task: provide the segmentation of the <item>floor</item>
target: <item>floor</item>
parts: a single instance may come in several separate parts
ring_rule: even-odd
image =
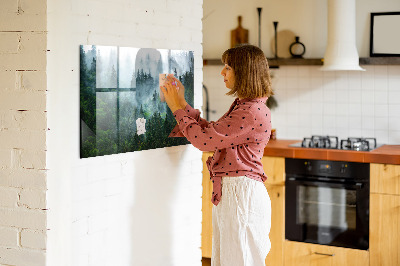
[[[203,256],[202,261],[202,266],[211,266],[211,259],[209,258],[204,258]]]

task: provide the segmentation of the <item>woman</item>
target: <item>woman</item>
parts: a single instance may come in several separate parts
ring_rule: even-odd
[[[232,95],[237,97],[226,114],[215,122],[208,122],[200,117],[200,111],[194,109],[185,102],[184,95],[184,87],[177,79],[169,76],[166,85],[161,88],[167,103],[178,123],[170,136],[184,136],[197,148],[203,151],[214,151],[214,155],[208,159],[207,164],[213,184],[213,190],[212,201],[214,205],[212,217],[213,223],[213,240],[212,265],[234,266],[238,265],[265,265],[265,259],[270,249],[269,235],[271,219],[271,203],[266,189],[263,183],[266,179],[261,162],[264,149],[269,140],[271,127],[270,111],[266,105],[266,100],[272,93],[268,64],[265,56],[259,48],[251,45],[244,45],[226,50],[222,56],[222,61],[225,65],[221,72],[225,85],[229,90],[227,95]]]

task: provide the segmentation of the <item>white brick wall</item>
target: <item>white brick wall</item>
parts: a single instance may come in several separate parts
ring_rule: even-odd
[[[0,131],[0,265],[45,265],[47,217],[46,208],[46,125],[46,51],[47,47],[46,20],[46,1],[23,1],[5,0],[0,3]]]
[[[150,48],[179,49],[193,50],[195,55],[195,107],[201,107],[202,61],[202,0],[150,0],[146,1],[118,0],[57,0],[48,2],[48,64],[47,68],[48,100],[47,164],[48,172],[48,217],[47,264],[60,266],[81,265],[127,265],[201,265],[201,180],[202,174],[201,153],[190,146],[175,147],[84,159],[79,159],[79,44],[87,44]]]

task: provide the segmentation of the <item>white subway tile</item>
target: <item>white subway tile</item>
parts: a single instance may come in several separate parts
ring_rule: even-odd
[[[298,77],[298,67],[296,66],[286,66],[285,69],[286,70],[285,77]]]
[[[388,67],[388,74],[389,78],[392,77],[400,77],[400,65],[391,65],[389,66]]]
[[[348,95],[349,103],[356,103],[358,104],[362,102],[362,90],[349,90]]]
[[[364,133],[364,130],[373,130],[375,127],[375,119],[374,121],[373,117],[369,116],[362,116],[362,128]]]
[[[295,90],[298,88],[299,88],[298,77],[287,77],[286,80],[286,85],[288,89]]]
[[[389,117],[399,117],[400,115],[400,104],[388,104],[388,107]]]
[[[388,90],[391,91],[396,91],[400,90],[400,75],[396,75],[398,76],[389,76],[388,81]]]
[[[388,71],[388,66],[386,65],[375,65],[374,68],[374,77],[375,79],[384,78],[382,79],[387,79]]]
[[[388,109],[389,109],[387,104],[375,104],[374,108],[375,112],[375,117],[388,117],[388,113],[389,113]]]
[[[337,90],[347,90],[349,85],[348,72],[344,71],[341,71],[336,74],[336,83],[335,85]]]
[[[390,128],[389,119],[388,117],[375,117],[375,125],[374,123],[375,130],[386,131],[386,133],[389,129]]]
[[[349,129],[361,129],[362,127],[362,121],[360,116],[349,115],[348,119],[349,123]]]
[[[325,103],[323,106],[323,114],[326,118],[326,116],[335,115],[336,113],[336,104],[334,103]]]
[[[348,104],[350,102],[349,95],[349,91],[347,90],[337,90],[336,95],[336,103],[339,104],[339,103],[344,104]]]
[[[310,83],[311,85],[310,78],[308,77],[299,76],[297,81],[298,83],[297,87],[300,88],[301,88],[309,90],[310,88]]]
[[[367,104],[374,103],[374,91],[372,90],[364,90],[364,88],[361,92],[361,96],[362,102],[363,104]]]
[[[368,117],[372,119],[374,116],[374,105],[372,104],[362,104],[362,116],[364,117]]]
[[[400,103],[400,89],[397,91],[391,91],[393,90],[388,91],[388,103],[392,105],[399,105]]]
[[[348,119],[349,121],[348,116],[344,115],[337,115],[336,118],[336,127],[339,129],[348,129],[349,126]]]
[[[389,130],[392,131],[400,131],[400,117],[389,117],[388,122],[389,126]]]
[[[374,88],[375,92],[382,91],[387,91],[388,89],[388,79],[387,77],[385,78],[375,78],[374,81]]]
[[[381,91],[377,91],[375,90],[374,96],[374,100],[375,104],[387,104],[388,102],[388,92],[383,90]]]
[[[397,146],[400,142],[400,131],[389,131],[389,138],[388,143],[395,144],[397,144]]]
[[[362,136],[362,129],[360,128],[356,128],[350,127],[349,130],[349,137],[358,137]]]
[[[361,78],[361,72],[359,71],[350,71],[348,74],[348,78],[349,78],[348,82],[348,86],[349,90],[361,90],[362,88],[361,83],[362,85]]]
[[[389,137],[388,130],[375,129],[375,131],[374,133],[377,140],[378,145],[383,144],[387,144],[389,141]]]
[[[359,103],[350,103],[349,106],[349,115],[354,116],[358,116],[360,117],[362,113],[362,105]]]
[[[324,85],[323,94],[323,102],[326,103],[335,103],[336,101],[336,91],[333,85],[331,84],[326,84]]]
[[[335,113],[340,116],[348,116],[349,114],[349,104],[343,103],[336,103],[336,111]]]

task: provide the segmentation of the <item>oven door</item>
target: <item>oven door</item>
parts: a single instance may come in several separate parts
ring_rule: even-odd
[[[367,250],[369,245],[369,187],[368,183],[354,183],[323,181],[317,179],[312,181],[304,178],[286,176],[286,205],[285,212],[286,218],[285,229],[286,239],[296,241],[352,248]]]

